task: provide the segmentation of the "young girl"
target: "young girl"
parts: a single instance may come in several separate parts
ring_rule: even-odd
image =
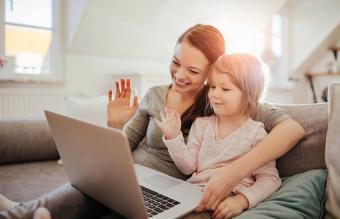
[[[257,105],[264,86],[264,75],[260,63],[255,57],[245,54],[222,55],[214,64],[210,70],[208,82],[210,86],[208,96],[210,104],[215,114],[209,117],[201,117],[196,119],[191,128],[186,146],[181,130],[181,123],[180,116],[176,111],[166,108],[165,113],[161,112],[161,118],[162,122],[156,120],[158,125],[164,133],[163,140],[167,147],[171,157],[174,161],[177,167],[186,175],[193,174],[187,181],[205,187],[211,176],[222,168],[249,151],[260,141],[267,135],[263,124],[255,121],[251,119],[257,109]],[[238,215],[244,210],[252,207],[265,199],[279,188],[281,183],[274,160],[256,171],[250,176],[244,179],[233,189],[232,194],[223,201],[219,205],[214,211],[212,216],[215,218],[229,218]]]

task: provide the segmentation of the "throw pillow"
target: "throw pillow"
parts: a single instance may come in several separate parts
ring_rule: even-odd
[[[324,213],[323,207],[325,196],[325,186],[327,178],[327,170],[312,170],[283,179],[282,187],[276,192],[271,195],[268,199],[251,209],[244,212],[236,218],[239,219],[265,219],[269,218],[282,219],[287,219],[322,218]]]

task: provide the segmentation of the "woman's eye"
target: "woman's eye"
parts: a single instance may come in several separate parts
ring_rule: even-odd
[[[223,91],[229,91],[231,89],[226,88],[222,88]]]
[[[191,70],[189,71],[194,74],[199,74],[199,72]]]
[[[175,65],[179,65],[179,63],[177,61],[173,60],[172,59],[172,63]]]
[[[215,89],[216,87],[213,85],[210,86],[211,89]]]

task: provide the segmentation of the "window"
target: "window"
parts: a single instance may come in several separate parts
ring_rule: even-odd
[[[0,70],[0,80],[29,81],[61,81],[63,77],[62,70],[62,49],[61,41],[60,0],[0,0],[0,59],[5,60],[4,66]]]
[[[270,70],[270,82],[271,86],[278,87],[291,87],[291,83],[289,82],[288,57],[288,22],[288,18],[289,7],[285,6],[279,13],[273,15],[270,21],[267,31],[265,46],[261,56],[264,61],[268,66]]]

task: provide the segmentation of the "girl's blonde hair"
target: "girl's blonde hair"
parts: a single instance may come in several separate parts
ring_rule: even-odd
[[[265,78],[261,62],[255,57],[251,55],[247,54],[232,54],[230,55],[224,55],[218,58],[211,68],[209,74],[209,82],[212,74],[221,73],[225,73],[229,75],[231,79],[233,84],[239,88],[243,94],[242,105],[243,115],[253,117],[257,110],[257,106],[265,85]]]

